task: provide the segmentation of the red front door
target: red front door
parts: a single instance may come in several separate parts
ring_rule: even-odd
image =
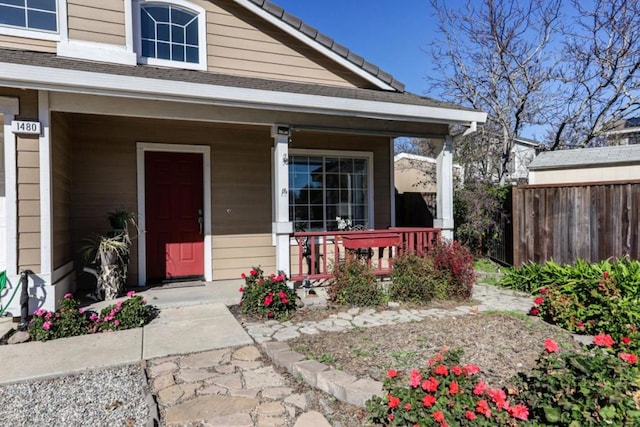
[[[147,281],[152,282],[168,279],[204,277],[204,269],[203,154],[197,153],[150,152],[145,152],[145,185],[146,263]]]

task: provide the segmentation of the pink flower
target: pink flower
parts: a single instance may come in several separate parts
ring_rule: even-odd
[[[461,391],[460,390],[458,382],[454,381],[450,383],[448,392],[446,393],[449,395],[454,395]]]
[[[529,415],[529,413],[528,409],[525,405],[519,404],[517,404],[507,409],[509,414],[511,417],[522,420],[527,420]]]
[[[239,290],[240,293],[243,293],[245,291],[243,287],[240,287]]]
[[[410,403],[406,403],[404,406],[404,409],[408,411],[412,410],[410,409],[412,408]]]
[[[459,366],[457,365],[451,368],[451,372],[456,376],[460,376],[463,372],[463,369]]]
[[[423,390],[430,392],[436,392],[439,384],[439,382],[436,378],[432,377],[430,377],[430,378],[422,382],[421,386]]]
[[[133,290],[126,293],[127,297],[129,297],[129,298],[134,296],[135,294],[135,290],[134,292]]]
[[[244,304],[243,303],[241,300],[238,304],[239,308],[240,307]]]
[[[49,321],[45,321],[43,324],[43,329],[47,330],[51,330],[50,329],[52,325],[52,322]]]
[[[85,311],[85,309],[84,308],[80,308],[79,310],[79,314],[83,314]]]
[[[438,422],[442,423],[445,419],[443,412],[439,411],[435,411],[432,415],[433,419],[437,422]]]
[[[47,313],[47,311],[43,309],[37,309],[39,310],[34,311],[34,316],[42,316]]]
[[[92,313],[90,316],[90,320],[92,321],[96,321],[99,320],[99,316],[95,313]]]
[[[120,325],[120,321],[116,319],[115,321],[114,319],[114,324],[116,327]]]
[[[395,378],[398,374],[398,372],[394,369],[392,368],[388,370],[387,375],[389,379]]]
[[[410,373],[410,383],[411,387],[416,388],[419,386],[422,379],[422,377],[419,371],[417,370],[411,370]]]
[[[534,301],[535,304],[538,305],[542,304],[544,301],[545,300],[541,297],[537,297]]]
[[[448,369],[447,367],[443,365],[440,365],[436,367],[433,372],[436,374],[444,376],[448,375]]]
[[[638,362],[638,358],[635,354],[623,353],[622,353],[618,355],[621,359],[629,363],[630,364],[635,364]]]
[[[481,369],[480,368],[478,365],[472,364],[468,364],[464,367],[464,371],[465,371],[467,375],[473,375],[479,373]]]
[[[269,306],[272,304],[273,300],[274,299],[270,296],[266,296],[264,300],[264,305],[268,307]]]
[[[53,317],[53,313],[49,312],[47,312],[44,317],[47,319],[51,319]]]
[[[116,304],[117,307],[120,308],[122,307],[123,303],[122,301],[118,301]]]
[[[548,293],[548,289],[546,288],[541,288],[540,290],[539,288],[539,293],[543,294],[547,294]]]
[[[545,350],[549,353],[551,353],[558,352],[559,348],[558,344],[552,339],[549,338],[545,340],[544,344]]]
[[[475,413],[471,411],[467,410],[465,414],[465,416],[468,420],[473,421],[476,417]]]
[[[253,268],[250,272],[250,275],[253,276],[257,276],[258,272],[254,269]]]
[[[246,275],[247,274],[243,273],[241,274],[241,278],[246,279]]]
[[[73,298],[73,294],[71,293],[66,293],[64,296],[65,299],[68,299]]]
[[[612,347],[614,343],[614,341],[610,335],[602,333],[601,333],[593,337],[594,344],[601,346],[608,347]]]
[[[478,396],[482,395],[484,392],[484,391],[488,389],[488,386],[483,381],[479,381],[475,386],[472,393]]]

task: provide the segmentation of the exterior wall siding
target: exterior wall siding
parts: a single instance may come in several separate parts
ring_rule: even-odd
[[[0,47],[3,48],[35,51],[55,53],[56,51],[56,42],[52,41],[34,39],[3,35],[0,35]]]
[[[53,268],[58,268],[73,260],[73,255],[71,243],[71,212],[72,176],[71,161],[72,157],[71,146],[71,136],[70,121],[68,117],[57,113],[52,113],[51,139],[52,149],[52,203],[53,211],[52,226]]]
[[[67,3],[68,25],[68,36],[70,40],[78,40],[126,46],[125,26],[124,0],[69,0]]]
[[[529,184],[548,184],[579,183],[619,181],[637,180],[640,179],[640,165],[625,165],[621,166],[603,166],[588,168],[580,168],[557,170],[538,170],[529,172]]]

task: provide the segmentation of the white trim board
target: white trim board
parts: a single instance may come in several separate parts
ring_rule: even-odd
[[[0,113],[3,117],[4,156],[5,166],[5,185],[6,241],[0,243],[4,245],[5,251],[5,265],[0,267],[4,267],[7,272],[7,278],[17,276],[17,174],[16,151],[16,136],[11,129],[11,122],[19,112],[19,99],[14,97],[0,97]]]
[[[47,275],[51,275],[53,262],[52,235],[52,190],[51,186],[52,182],[52,169],[50,127],[49,93],[45,91],[38,91],[38,114],[42,129],[39,141],[40,205],[40,274]]]
[[[143,287],[146,283],[146,245],[145,232],[146,228],[145,217],[145,169],[144,152],[149,151],[194,153],[203,154],[203,186],[204,192],[203,196],[204,234],[204,275],[206,281],[213,281],[212,271],[213,267],[212,263],[211,188],[211,150],[209,146],[199,145],[167,144],[159,143],[137,142],[137,155],[136,159],[137,163],[138,225],[138,285]]]
[[[397,121],[407,121],[423,123],[464,124],[486,121],[487,114],[481,112],[431,106],[400,104],[395,103],[284,92],[168,80],[155,79],[64,69],[6,63],[0,63],[0,85],[12,87],[53,90],[58,91],[157,100],[178,101],[190,103],[271,110],[334,115]]]

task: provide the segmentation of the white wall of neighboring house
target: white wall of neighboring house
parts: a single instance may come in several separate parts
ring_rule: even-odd
[[[395,187],[400,195],[406,192],[429,193],[436,193],[436,159],[429,157],[406,153],[401,153],[394,156],[394,181]],[[454,164],[453,169],[454,178],[463,179],[462,166]]]
[[[553,170],[534,170],[529,173],[529,184],[553,184],[576,183],[619,181],[637,180],[640,179],[640,165],[614,166],[598,166],[582,168],[557,169]]]
[[[527,180],[529,171],[528,167],[531,162],[536,156],[535,146],[529,144],[515,143],[512,149],[512,165],[513,167],[510,171],[510,177],[512,181]]]

